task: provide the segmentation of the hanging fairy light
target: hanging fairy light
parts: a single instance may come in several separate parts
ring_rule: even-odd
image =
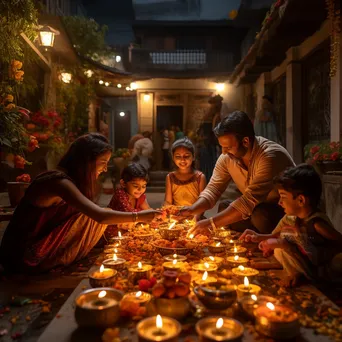
[[[84,71],[84,74],[89,78],[91,78],[93,76],[94,72],[93,71],[89,69],[89,70]]]
[[[110,84],[109,82],[108,82],[106,82],[104,83],[107,88]]]
[[[138,87],[136,82],[132,82],[130,83],[130,87],[132,90],[136,90]]]
[[[122,88],[122,86],[119,82],[119,84],[117,84],[117,88]]]
[[[99,80],[99,84],[102,84],[100,85],[104,84],[104,81],[103,80]]]

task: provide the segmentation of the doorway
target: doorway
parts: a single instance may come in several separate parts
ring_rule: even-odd
[[[115,149],[122,148],[126,148],[128,147],[128,143],[131,136],[131,115],[130,111],[116,111],[114,117],[114,135]]]
[[[156,123],[157,131],[159,132],[163,129],[170,129],[171,126],[178,126],[182,131],[183,129],[183,106],[157,106],[157,118]]]

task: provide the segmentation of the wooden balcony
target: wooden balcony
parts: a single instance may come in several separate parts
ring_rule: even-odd
[[[130,57],[130,64],[131,72],[162,77],[163,76],[177,76],[179,77],[204,76],[230,74],[234,70],[233,54],[226,51],[183,50],[154,50],[135,48],[131,50]]]

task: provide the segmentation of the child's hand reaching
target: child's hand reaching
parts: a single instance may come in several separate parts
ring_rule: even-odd
[[[261,241],[262,237],[261,235],[252,230],[248,229],[247,228],[241,236],[240,236],[239,240],[241,241],[248,242],[252,242],[256,243]]]
[[[262,250],[264,257],[268,257],[273,254],[273,252],[275,248],[279,248],[286,249],[288,245],[288,243],[286,240],[282,239],[271,238],[260,242],[258,247],[259,247],[260,250]]]

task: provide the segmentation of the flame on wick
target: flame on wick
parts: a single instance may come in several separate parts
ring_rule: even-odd
[[[177,260],[173,260],[172,262],[174,266],[175,265],[177,264]]]
[[[219,243],[216,243],[216,247],[219,247],[221,244],[221,242],[217,242]]]
[[[222,328],[223,324],[224,323],[223,318],[219,318],[216,323],[216,329],[218,329]]]
[[[274,304],[270,302],[267,302],[266,304],[267,308],[268,308],[273,311],[275,308]]]
[[[102,291],[98,294],[98,298],[102,298],[106,296],[106,291]]]
[[[211,261],[215,261],[215,258],[213,256],[209,256],[209,258]]]
[[[209,263],[205,262],[204,265],[206,269],[207,267],[207,270],[210,266]]]
[[[114,249],[114,254],[117,254],[118,252],[118,251],[115,247]]]
[[[244,279],[244,284],[245,288],[249,288],[249,282],[248,277],[245,276]]]
[[[121,238],[122,236],[121,232],[119,230],[118,232],[118,237]]]
[[[229,242],[230,243],[234,243],[234,242],[231,238]]]
[[[142,268],[142,264],[139,260],[138,264],[138,268],[141,269]]]
[[[257,296],[254,294],[251,295],[252,300],[257,301]]]
[[[117,255],[115,253],[113,256],[113,260],[116,261],[117,261]]]
[[[156,318],[156,326],[158,329],[162,329],[163,325],[162,317],[158,314]]]
[[[172,229],[176,224],[176,221],[175,221],[172,223],[171,224],[168,229]]]
[[[101,274],[104,270],[104,265],[101,265],[100,268],[100,269]]]
[[[142,292],[140,291],[138,291],[135,296],[137,297],[135,298],[139,298],[142,294]]]
[[[245,268],[243,267],[245,266],[239,265],[238,268],[240,271],[244,271]]]
[[[234,253],[237,253],[237,247],[235,245],[234,249]]]
[[[194,234],[190,234],[189,237],[189,239],[193,239],[194,238]]]
[[[206,270],[203,274],[202,279],[202,281],[205,281],[208,277],[208,273]]]
[[[173,257],[175,259],[177,259],[177,254],[174,254]]]
[[[239,256],[237,255],[236,256],[235,254],[234,259],[236,262],[239,258]]]

